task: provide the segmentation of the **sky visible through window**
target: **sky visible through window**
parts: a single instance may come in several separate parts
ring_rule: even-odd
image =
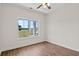
[[[29,20],[31,21],[27,20],[19,20],[18,24],[23,28],[28,28],[28,25],[30,25],[30,28],[34,28],[34,21]]]

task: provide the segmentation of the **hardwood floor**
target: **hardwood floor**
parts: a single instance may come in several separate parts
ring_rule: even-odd
[[[28,46],[24,47],[11,50],[2,52],[2,54],[0,55],[5,56],[79,56],[79,52],[74,51],[60,46],[53,44],[52,44],[48,42],[44,42],[36,44],[35,44]]]

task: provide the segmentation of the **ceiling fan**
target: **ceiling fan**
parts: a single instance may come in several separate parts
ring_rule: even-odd
[[[46,8],[51,9],[51,6],[47,3],[41,3],[40,5],[35,8],[38,9],[43,6],[44,7],[48,7]]]

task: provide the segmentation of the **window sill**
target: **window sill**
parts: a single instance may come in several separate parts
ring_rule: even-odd
[[[18,38],[18,40],[30,39],[36,38],[40,36],[28,36],[30,37],[26,37]]]

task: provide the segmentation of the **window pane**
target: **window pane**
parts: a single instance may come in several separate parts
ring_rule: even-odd
[[[29,20],[29,31],[30,35],[33,35],[34,29],[33,21]]]
[[[30,21],[30,25],[29,23],[30,26],[29,31],[31,34],[29,35],[36,35],[34,36],[38,35],[38,22],[36,21]]]
[[[28,28],[28,20],[23,20],[23,28]]]
[[[33,21],[30,21],[30,28],[34,28]]]
[[[36,21],[33,21],[34,27],[34,35],[36,35]]]
[[[19,27],[18,25],[19,29],[19,37],[28,37],[29,36],[29,32],[28,29],[29,31],[28,26],[28,20],[21,19],[23,20],[18,20],[18,23]]]
[[[38,29],[38,22],[36,22],[36,26]]]
[[[19,20],[18,23],[19,27],[20,25],[22,29],[23,27],[23,20]]]
[[[38,22],[36,22],[36,33],[38,33]]]

